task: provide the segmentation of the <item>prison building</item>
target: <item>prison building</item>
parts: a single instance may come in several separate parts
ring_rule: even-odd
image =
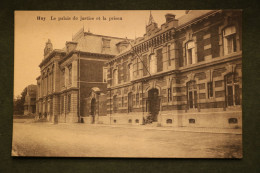
[[[146,33],[141,37],[129,42],[126,49],[110,60],[106,64],[107,71],[106,116],[102,116],[96,123],[125,124],[139,125],[142,124],[151,124],[157,126],[192,127],[240,128],[242,124],[242,112],[241,108],[242,102],[242,12],[234,10],[191,10],[179,18],[175,18],[175,14],[165,14],[165,22],[160,27],[154,20],[152,14],[146,27]],[[90,103],[90,107],[96,110],[95,105]]]

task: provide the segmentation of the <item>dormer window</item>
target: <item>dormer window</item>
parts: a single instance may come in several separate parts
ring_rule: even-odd
[[[190,41],[186,43],[186,63],[187,65],[192,64],[194,64],[196,62],[195,55],[195,45],[194,41]]]
[[[224,48],[224,55],[228,55],[229,54],[237,51],[236,38],[236,30],[235,26],[232,26],[228,27],[223,30],[223,34]]]

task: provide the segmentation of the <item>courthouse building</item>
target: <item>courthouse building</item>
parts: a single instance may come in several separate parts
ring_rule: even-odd
[[[242,101],[242,15],[241,11],[228,10],[191,10],[177,20],[173,14],[165,14],[166,21],[159,27],[151,14],[144,36],[129,43],[128,47],[107,63],[108,72],[107,83],[107,116],[99,116],[99,123],[122,124],[150,124],[179,127],[187,126],[198,127],[238,128],[242,126],[242,111],[241,107]]]
[[[53,46],[50,40],[47,41],[44,51],[44,57],[39,66],[41,71],[41,75],[37,79],[38,94],[37,101],[37,112],[40,118],[48,119],[48,121],[71,122],[77,122],[84,121],[82,117],[84,113],[85,102],[85,98],[88,97],[92,90],[98,89],[100,91],[106,92],[106,79],[102,77],[105,72],[104,63],[119,53],[119,48],[117,44],[125,40],[125,39],[100,35],[96,35],[89,32],[85,32],[83,28],[74,35],[71,41],[67,41],[64,49],[53,49]]]

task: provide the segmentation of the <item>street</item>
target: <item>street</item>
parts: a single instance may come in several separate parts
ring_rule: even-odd
[[[77,157],[143,157],[172,158],[242,158],[242,134],[236,134],[198,133],[190,132],[185,132],[169,130],[161,130],[141,128],[129,128],[121,126],[104,126],[100,125],[74,124],[58,124],[26,122],[14,122],[13,127],[13,145],[12,156],[26,156]]]

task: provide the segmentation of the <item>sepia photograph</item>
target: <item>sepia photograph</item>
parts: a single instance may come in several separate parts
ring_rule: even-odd
[[[112,11],[104,10],[80,11],[14,11],[14,79],[12,157],[86,157],[119,158],[234,158],[239,159],[243,158],[242,135],[242,10],[223,10],[116,10]]]

